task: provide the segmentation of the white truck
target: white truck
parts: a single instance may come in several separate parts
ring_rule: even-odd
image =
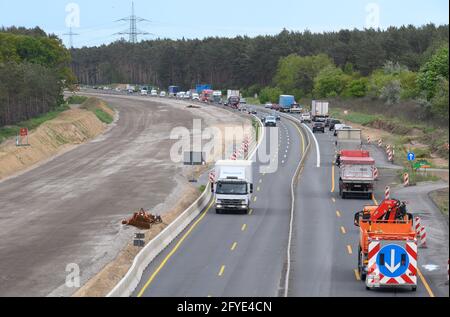
[[[327,101],[319,101],[313,100],[312,103],[312,108],[311,113],[313,122],[320,121],[325,121],[329,116],[329,102]]]
[[[253,162],[245,160],[219,160],[215,166],[215,181],[212,187],[212,191],[215,195],[215,208],[217,214],[221,214],[226,211],[234,212],[238,212],[243,214],[247,214],[250,208],[250,203],[253,190]]]
[[[227,100],[231,98],[232,97],[240,97],[240,91],[238,90],[228,90],[227,93]]]

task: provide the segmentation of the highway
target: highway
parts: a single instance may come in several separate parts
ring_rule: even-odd
[[[307,141],[300,133],[300,129],[288,120],[282,119],[279,128],[266,128],[265,141],[270,137],[272,129],[279,129],[279,147],[277,153],[271,153],[272,157],[277,156],[279,163],[278,172],[270,174],[259,173],[259,162],[254,165],[254,178],[255,190],[251,214],[247,215],[217,215],[212,207],[206,209],[193,225],[154,260],[144,273],[142,280],[134,295],[141,297],[174,296],[215,297],[250,296],[254,297],[269,296],[279,296],[283,291],[283,279],[285,269],[291,207],[291,182],[303,153]]]
[[[66,266],[73,263],[79,265],[82,284],[114,259],[118,252],[131,241],[135,230],[121,225],[121,221],[142,207],[152,210],[157,207],[163,212],[172,208],[179,201],[188,185],[181,166],[170,159],[170,149],[175,141],[169,138],[172,129],[177,126],[192,127],[193,118],[206,117],[210,123],[229,124],[242,122],[242,118],[217,109],[213,111],[207,109],[199,113],[181,106],[162,104],[154,100],[125,96],[102,96],[100,96],[119,112],[119,118],[114,127],[103,135],[25,173],[0,183],[0,240],[0,296],[70,296],[76,289],[66,287]]]
[[[283,118],[280,129],[280,150],[276,154],[280,160],[280,168],[276,173],[264,175],[257,173],[258,164],[255,165],[255,182],[258,188],[251,216],[216,215],[212,207],[207,208],[195,222],[161,254],[147,268],[133,296],[141,297],[173,296],[177,297],[196,296],[230,297],[237,296],[255,297],[268,296],[283,296],[286,271],[286,253],[288,242],[291,198],[289,194],[289,184],[302,156],[308,138],[301,133],[292,122]],[[382,199],[387,175],[378,183],[373,199],[340,199],[338,192],[338,169],[333,166],[335,138],[328,132],[315,134],[320,152],[320,167],[317,166],[317,149],[311,136],[311,149],[305,160],[296,189],[288,296],[301,297],[419,297],[448,296],[425,272],[419,271],[417,292],[412,292],[408,289],[386,289],[367,291],[357,271],[359,229],[353,225],[354,214],[368,204],[378,204]],[[428,260],[419,256],[419,267]],[[387,165],[380,159],[379,165]],[[284,154],[286,158],[283,165]]]

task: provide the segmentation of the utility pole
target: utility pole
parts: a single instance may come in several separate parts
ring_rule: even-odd
[[[73,48],[73,37],[76,36],[80,35],[81,34],[75,33],[72,31],[72,27],[70,27],[70,29],[69,33],[66,33],[62,35],[65,36],[69,36],[69,46],[72,50]]]
[[[149,20],[142,18],[138,17],[135,15],[135,11],[134,2],[132,2],[132,9],[131,16],[120,19],[115,22],[124,21],[129,22],[129,29],[115,34],[118,35],[128,35],[129,37],[129,42],[135,44],[133,43],[137,43],[138,39],[137,36],[140,35],[151,35],[151,33],[139,30],[136,25],[140,22],[147,21],[149,22]]]

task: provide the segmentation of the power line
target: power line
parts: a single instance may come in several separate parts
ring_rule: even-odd
[[[115,33],[115,35],[128,35],[129,37],[129,42],[132,43],[137,43],[137,39],[138,35],[150,35],[152,34],[145,31],[142,31],[137,28],[137,24],[140,22],[144,22],[145,21],[150,22],[149,20],[142,18],[138,17],[135,15],[134,2],[132,2],[132,11],[131,16],[120,19],[114,22],[125,21],[126,21],[130,23],[129,29],[118,33]]]
[[[72,27],[70,27],[70,29],[69,33],[64,33],[63,36],[69,36],[69,46],[72,50],[73,46],[73,37],[76,36],[80,35],[81,34],[75,33],[72,31]]]

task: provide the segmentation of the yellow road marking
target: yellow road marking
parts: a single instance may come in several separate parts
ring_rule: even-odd
[[[305,140],[303,135],[299,127],[295,124],[294,125],[298,131],[301,137],[302,141],[302,152],[304,155],[305,151]],[[288,145],[289,143],[289,136],[288,138]]]
[[[417,268],[417,272],[428,293],[430,297],[435,297],[434,293],[432,292],[431,288],[427,282],[425,278],[419,268]]]
[[[237,246],[237,242],[234,242],[231,247],[231,251],[234,251],[235,250]]]
[[[257,201],[257,197],[255,196],[253,200],[255,203]]]
[[[222,265],[218,274],[218,276],[223,276],[224,271],[225,269],[225,265]]]
[[[331,199],[334,204],[336,201],[336,200],[337,199],[333,198]]]
[[[259,187],[257,187],[257,192],[259,192],[261,188]]]
[[[341,230],[342,234],[346,234],[346,230],[345,227],[341,226]]]
[[[331,193],[334,193],[335,189],[335,166],[333,163],[332,168],[332,184]]]
[[[349,254],[353,254],[352,248],[351,245],[347,245],[347,250]]]
[[[250,209],[249,211],[249,215],[252,215],[253,211],[253,209]]]
[[[158,267],[150,277],[141,290],[138,295],[138,297],[142,297],[142,296],[146,290],[150,285],[154,279],[159,273],[164,266],[165,266],[168,261],[179,248],[184,241],[191,233],[194,229],[201,221],[206,215],[215,202],[213,200],[211,203],[199,218],[189,229],[182,237],[175,246],[170,252],[164,259]]]
[[[357,269],[354,269],[354,271],[355,277],[357,281],[360,281],[361,279],[360,275]]]
[[[241,231],[245,231],[247,227],[247,224],[243,224],[241,228]]]
[[[259,181],[260,184],[263,182],[261,178]]]
[[[336,213],[337,217],[341,217],[341,213],[338,211],[336,211]]]

